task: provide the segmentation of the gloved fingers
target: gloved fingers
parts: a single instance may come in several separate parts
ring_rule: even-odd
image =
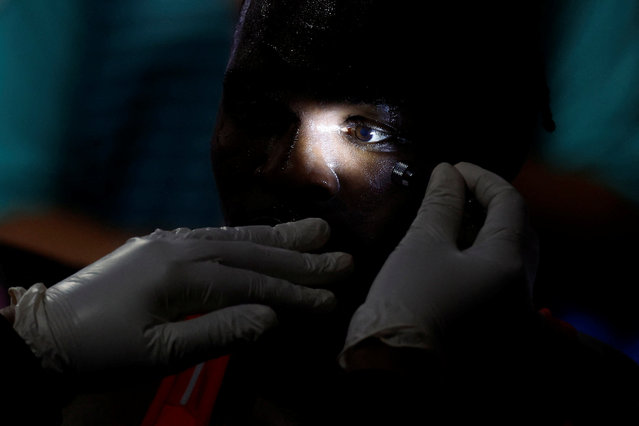
[[[264,332],[278,324],[276,313],[270,307],[254,304],[248,304],[221,309],[187,320],[163,324],[154,327],[145,332],[151,357],[156,365],[163,366],[187,365],[207,360],[228,353],[235,347],[256,341]]]
[[[200,312],[206,312],[230,306],[251,303],[262,304],[277,308],[281,307],[324,312],[331,310],[336,304],[334,296],[329,290],[315,289],[293,284],[282,279],[276,278],[250,270],[235,268],[209,261],[204,261],[191,265],[180,273],[181,282],[174,286],[168,297],[172,304],[173,318]]]
[[[244,241],[214,242],[201,240],[189,242],[188,250],[193,253],[189,257],[200,261],[213,260],[221,264],[241,269],[250,270],[298,284],[313,286],[332,283],[348,274],[352,268],[352,256],[346,253],[336,252],[317,254],[304,253],[275,247],[266,246]]]
[[[479,232],[475,241],[475,245],[481,244],[496,237],[505,241],[520,243],[528,230],[526,207],[522,197],[510,183],[496,174],[470,163],[459,163],[455,165],[464,178],[469,188],[475,195],[477,199],[487,210],[485,222]]]
[[[441,242],[449,242],[455,244],[461,223],[465,199],[465,186],[463,178],[455,168],[447,163],[440,163],[432,171],[424,199],[407,235],[427,235],[429,239]]]
[[[209,228],[201,228],[190,231],[189,238],[197,238],[222,241],[249,241],[263,245],[299,251],[309,251],[321,248],[327,241],[330,235],[330,228],[327,222],[318,218],[308,218],[297,221],[280,224],[272,227],[264,225],[237,227]]]

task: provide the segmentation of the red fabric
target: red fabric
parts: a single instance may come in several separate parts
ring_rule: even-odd
[[[194,379],[194,375],[200,367],[195,366],[175,375],[164,378],[144,419],[141,426],[205,426],[209,424],[214,405],[221,386],[225,371],[230,357],[228,355],[202,363],[201,369]],[[538,311],[550,325],[557,330],[572,336],[576,336],[577,332],[573,326],[566,322],[552,316],[551,310],[543,308]],[[573,422],[567,421],[563,426],[571,426]]]
[[[550,310],[546,308],[543,308],[538,311],[550,325],[556,330],[569,336],[575,337],[579,334],[576,328],[569,323],[553,316]]]
[[[199,366],[192,367],[180,373],[164,378],[149,409],[143,421],[141,426],[205,426],[209,424],[212,412],[224,375],[229,359],[228,355],[205,362]],[[193,376],[200,370],[196,377]]]

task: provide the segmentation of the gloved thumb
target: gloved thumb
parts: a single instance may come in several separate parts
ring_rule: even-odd
[[[427,237],[428,241],[447,242],[455,244],[462,220],[463,211],[465,202],[465,182],[463,176],[451,165],[447,163],[440,163],[432,171],[424,199],[407,235]]]
[[[151,357],[158,367],[186,366],[220,356],[230,352],[236,346],[253,342],[269,329],[277,325],[278,321],[275,312],[267,306],[255,304],[245,304],[220,309],[192,319],[159,325],[147,331]]]

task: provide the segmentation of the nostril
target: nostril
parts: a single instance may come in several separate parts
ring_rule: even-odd
[[[339,181],[336,177],[335,179],[311,180],[307,181],[300,189],[301,194],[304,198],[309,199],[323,201],[328,200],[337,195],[339,191]]]
[[[338,175],[329,165],[323,162],[317,162],[312,168],[308,168],[301,173],[298,172],[297,182],[303,197],[308,199],[325,200],[329,199],[337,195],[340,190],[340,180]]]

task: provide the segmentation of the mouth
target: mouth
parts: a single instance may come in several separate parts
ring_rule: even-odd
[[[247,203],[237,204],[234,207],[229,213],[228,217],[231,226],[241,226],[264,225],[273,226],[288,222],[300,220],[312,216],[306,215],[292,207],[276,201],[265,202],[261,202],[259,208],[254,204],[249,206]],[[260,200],[251,198],[256,203]]]

